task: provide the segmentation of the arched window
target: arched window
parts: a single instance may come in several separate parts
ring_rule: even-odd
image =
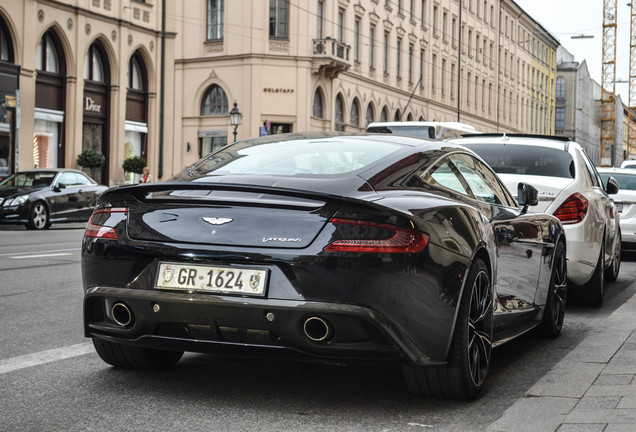
[[[105,82],[106,80],[105,71],[103,66],[102,55],[98,47],[98,43],[93,43],[87,52],[85,60],[84,71],[84,77],[86,80],[98,82]]]
[[[407,121],[413,121],[413,116],[410,112],[407,117]]]
[[[374,111],[373,106],[370,102],[367,108],[365,120],[365,126],[367,126],[371,123],[374,122]]]
[[[0,18],[0,61],[6,61],[4,62],[14,63],[13,50],[11,41],[8,30],[5,26],[3,21]]]
[[[344,102],[341,94],[338,94],[336,98],[335,105],[335,130],[340,131],[344,131]]]
[[[312,116],[318,118],[324,118],[324,101],[321,89],[317,88],[314,95],[312,112]]]
[[[385,106],[382,111],[381,114],[380,118],[380,122],[387,122],[388,120],[388,108]]]
[[[561,77],[558,77],[556,81],[556,98],[561,99],[565,99],[566,95],[566,83],[565,78]]]
[[[395,114],[394,119],[394,121],[401,121],[401,111],[398,109]]]
[[[228,113],[228,103],[226,95],[222,88],[217,85],[212,85],[206,92],[203,98],[201,109],[201,115],[222,115]]]
[[[145,90],[145,82],[144,75],[142,67],[142,62],[136,52],[131,58],[129,62],[127,74],[127,86],[129,89],[138,90],[142,91]]]
[[[420,116],[418,121],[425,121],[423,117],[424,116]]]
[[[350,117],[349,121],[352,126],[359,127],[360,123],[360,112],[359,103],[357,98],[355,98],[351,106],[350,113]]]
[[[55,74],[59,74],[60,70],[59,57],[56,46],[49,30],[47,31],[39,42],[36,51],[36,69]]]

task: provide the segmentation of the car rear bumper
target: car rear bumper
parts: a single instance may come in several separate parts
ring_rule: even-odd
[[[585,222],[581,223],[572,225],[564,225],[564,231],[566,236],[567,248],[567,272],[568,279],[576,285],[582,285],[589,281],[593,274],[599,258],[602,235],[602,230],[598,239],[590,238],[591,229],[586,226]]]
[[[329,362],[366,362],[383,363],[388,362],[431,365],[444,363],[428,357],[415,346],[407,335],[399,331],[382,315],[368,308],[349,304],[225,296],[105,287],[89,289],[85,296],[84,309],[85,335],[120,343],[150,348],[247,356],[301,359]],[[130,323],[123,325],[116,322],[113,311],[114,304],[126,306],[131,314]]]

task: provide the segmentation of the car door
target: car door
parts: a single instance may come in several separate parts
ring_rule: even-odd
[[[475,198],[485,210],[485,214],[489,217],[497,244],[498,255],[496,266],[496,276],[497,296],[502,309],[518,312],[514,318],[522,322],[533,317],[536,313],[535,299],[542,269],[542,254],[544,247],[542,230],[536,215],[526,213],[517,207],[516,203],[507,190],[489,167],[471,155],[465,154],[453,154],[450,158],[466,182]]]
[[[76,183],[78,187],[78,211],[77,218],[80,220],[88,220],[97,201],[97,192],[96,194],[97,187],[87,176],[82,173],[75,173],[76,179]]]

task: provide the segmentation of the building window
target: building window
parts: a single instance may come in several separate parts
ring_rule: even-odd
[[[472,76],[471,72],[468,72],[467,75],[467,80],[466,85],[467,89],[466,90],[466,101],[468,106],[470,106],[471,102],[471,89],[470,87],[472,78],[470,77]]]
[[[207,0],[207,40],[223,40],[224,3],[224,0]]]
[[[413,22],[414,21],[415,15],[415,8],[414,1],[416,0],[410,0],[410,18]]]
[[[434,36],[439,36],[438,21],[438,9],[439,9],[437,5],[434,5],[433,8],[433,32]]]
[[[351,106],[350,113],[350,117],[349,122],[352,126],[359,127],[360,123],[360,117],[359,113],[360,113],[359,103],[357,98],[355,98]]]
[[[338,20],[337,37],[339,42],[344,42],[344,10],[340,9],[338,13]]]
[[[401,111],[398,109],[395,114],[394,117],[394,121],[401,121],[402,117]]]
[[[127,74],[127,85],[129,89],[138,90],[144,90],[144,82],[140,62],[136,55],[133,55],[129,63]]]
[[[424,86],[424,76],[423,78],[424,70],[424,69],[425,50],[421,49],[420,52],[420,88],[423,88]]]
[[[441,66],[441,91],[442,95],[445,95],[446,91],[446,59],[442,59]]]
[[[456,46],[457,42],[457,18],[453,16],[451,23],[451,35],[452,45],[455,46]]]
[[[424,27],[425,27],[426,23],[426,16],[427,10],[426,6],[427,2],[426,0],[422,0],[421,3],[422,12],[421,13],[421,26]]]
[[[87,52],[85,59],[84,72],[84,77],[86,80],[98,82],[105,82],[106,78],[101,55],[98,49],[96,43],[92,44]]]
[[[448,39],[448,14],[445,10],[443,13],[442,26],[442,31],[443,41],[447,41]]]
[[[565,99],[566,95],[566,82],[564,78],[562,77],[558,77],[556,81],[556,98],[559,99]]]
[[[324,118],[324,101],[321,89],[317,88],[314,95],[312,113],[313,117],[320,118]]]
[[[345,131],[344,118],[344,103],[341,94],[338,94],[335,101],[335,131]]]
[[[11,39],[9,38],[9,34],[3,23],[0,18],[0,61],[10,62],[12,63],[14,61],[13,56],[13,52],[12,48]]]
[[[369,64],[370,68],[374,68],[375,67],[374,60],[374,52],[375,30],[375,26],[371,26],[370,28],[369,45]]]
[[[360,43],[359,45],[360,33],[360,19],[356,17],[354,25],[354,60],[355,62],[359,62],[359,49]]]
[[[205,93],[201,107],[201,115],[224,115],[228,114],[228,103],[226,95],[222,88],[217,85],[212,85]]]
[[[367,127],[370,123],[374,122],[374,111],[373,106],[370,102],[369,104],[366,111],[365,123],[365,127]]]
[[[450,79],[451,77],[450,88],[450,98],[453,99],[454,99],[455,95],[454,86],[455,88],[455,64],[451,63],[451,74]]]
[[[434,94],[436,87],[436,79],[437,59],[437,55],[433,54],[432,57],[432,63],[431,84],[431,89]]]
[[[318,39],[323,39],[323,31],[324,9],[324,2],[323,0],[319,0],[318,2],[317,19],[317,27],[318,31],[317,36]]]
[[[397,78],[401,80],[401,47],[402,39],[398,37],[397,42],[397,50],[396,55],[397,59],[396,63],[397,71]]]
[[[565,108],[561,107],[557,107],[555,113],[555,129],[560,130],[566,129],[565,128]]]
[[[384,45],[383,49],[384,53],[383,58],[383,70],[384,74],[388,74],[388,52],[389,44],[388,46],[389,33],[385,31],[384,36]]]
[[[413,84],[413,64],[414,46],[413,44],[409,44],[409,50],[408,71],[408,78],[409,84]]]
[[[269,34],[270,38],[287,39],[288,37],[289,9],[289,5],[288,0],[270,0],[270,23]]]
[[[59,74],[59,67],[58,54],[52,38],[48,31],[39,41],[36,52],[36,69],[56,74]]]
[[[385,106],[382,111],[381,114],[380,118],[380,122],[387,122],[388,120],[388,108]]]

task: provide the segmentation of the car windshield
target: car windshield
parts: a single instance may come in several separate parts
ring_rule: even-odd
[[[572,156],[567,152],[563,150],[539,146],[527,145],[485,144],[464,144],[487,162],[497,174],[512,174],[574,178],[574,165]]]
[[[366,167],[402,147],[398,144],[394,144],[380,141],[349,139],[306,139],[260,143],[255,146],[253,141],[242,142],[225,148],[203,160],[190,171],[194,174],[216,174],[220,175],[235,174],[290,176],[299,175],[338,175],[358,170]]]
[[[606,185],[609,177],[614,177],[617,181],[619,185],[619,190],[629,190],[636,191],[636,170],[634,174],[611,173],[609,172],[599,172],[599,174],[602,179],[604,185]]]
[[[55,172],[44,172],[34,171],[32,172],[18,173],[10,176],[0,183],[0,187],[11,187],[34,188],[50,186],[56,174]]]

